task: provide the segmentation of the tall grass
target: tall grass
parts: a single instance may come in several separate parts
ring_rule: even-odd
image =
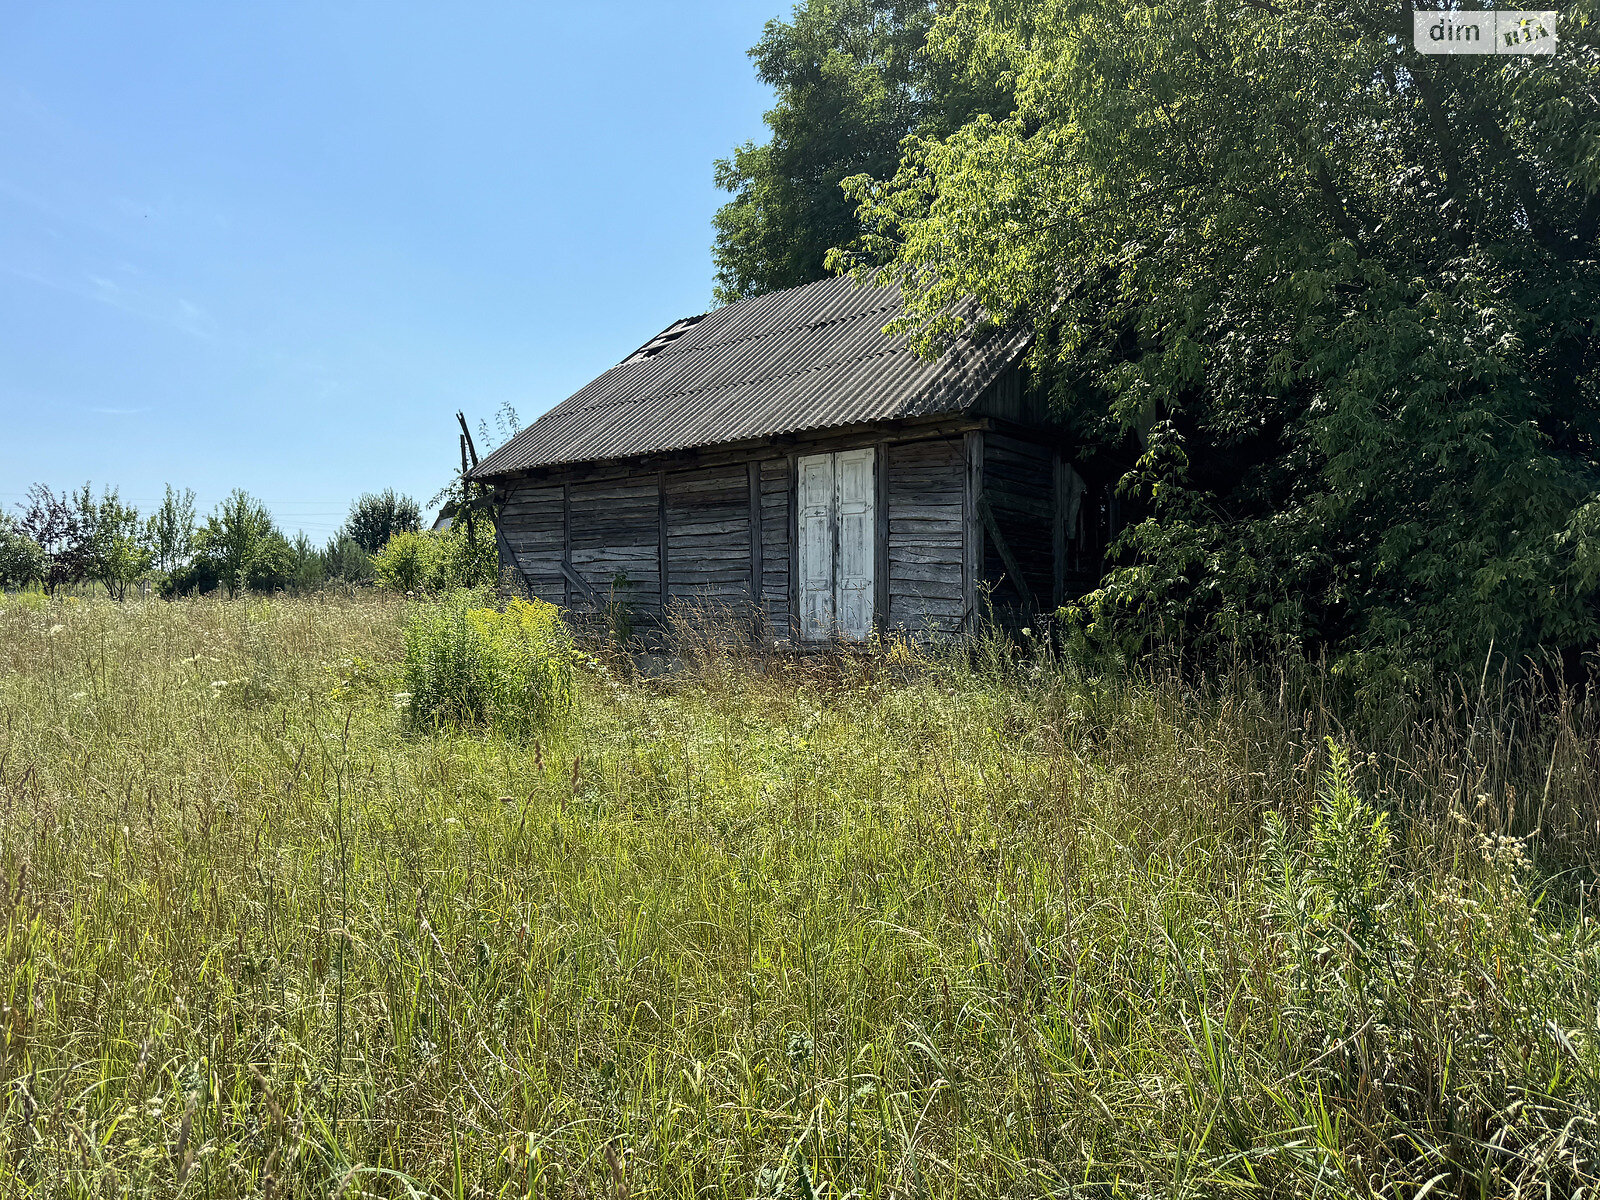
[[[930,659],[908,648],[842,663],[702,654],[682,673],[655,681],[584,667],[572,715],[526,740],[474,727],[410,733],[399,704],[405,608],[395,600],[318,598],[303,601],[0,607],[0,904],[7,925],[0,974],[0,1182],[32,1194],[576,1196],[1562,1195],[1596,1187],[1600,942],[1591,912],[1599,713],[1592,693],[1485,681],[1348,725],[1315,670],[1237,671],[1218,679],[1080,676],[1046,656]]]

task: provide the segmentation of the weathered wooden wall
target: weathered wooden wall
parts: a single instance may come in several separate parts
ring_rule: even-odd
[[[663,603],[708,602],[749,613],[757,595],[770,633],[781,639],[791,636],[793,615],[794,450],[773,446],[737,452],[707,452],[705,460],[579,466],[506,486],[502,530],[535,594],[584,614],[611,597],[626,604],[641,627],[659,621]],[[920,638],[956,633],[973,612],[982,582],[1000,582],[993,596],[1000,605],[1021,608],[1021,595],[987,522],[991,521],[1020,570],[1035,608],[1050,605],[1057,583],[1056,480],[1052,449],[1021,436],[969,427],[963,430],[876,429],[812,437],[799,452],[814,453],[872,445],[880,456],[877,621]],[[577,581],[563,573],[563,554]]]
[[[563,485],[522,487],[514,490],[501,507],[499,526],[513,552],[534,596],[563,606],[567,599],[567,582],[560,569],[565,535]]]
[[[888,445],[887,451],[888,547],[888,626],[920,637],[958,631],[966,612],[963,578],[965,459],[960,436]]]
[[[622,603],[642,614],[656,614],[660,608],[659,538],[659,496],[656,477],[570,483],[568,501],[571,522],[570,561],[576,573],[590,586],[593,595],[573,587],[570,605],[577,611],[592,611],[597,601]]]
[[[790,542],[794,519],[792,504],[793,476],[791,460],[785,455],[757,461],[761,540],[761,584],[762,602],[770,633],[783,637],[788,637],[792,618],[790,558]]]
[[[751,540],[748,469],[744,462],[695,470],[670,471],[665,474],[669,596],[672,602],[704,602],[730,607],[748,604],[751,598]]]

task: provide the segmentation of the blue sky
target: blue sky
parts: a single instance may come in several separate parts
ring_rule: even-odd
[[[508,400],[527,422],[678,317],[710,308],[714,158],[764,131],[760,116],[771,101],[745,52],[789,2],[536,4],[79,4],[0,0],[0,504],[9,510],[31,483],[116,485],[143,507],[168,483],[195,488],[203,511],[237,485],[266,500],[286,529],[327,537],[358,493],[393,485],[425,502],[445,482],[456,448],[453,412],[464,408],[474,427]]]

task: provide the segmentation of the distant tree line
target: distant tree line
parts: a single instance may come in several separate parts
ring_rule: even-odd
[[[147,515],[122,500],[116,488],[55,491],[36,483],[13,515],[0,512],[0,587],[56,590],[98,584],[116,601],[147,588],[167,598],[196,592],[305,591],[331,585],[381,584],[401,590],[492,583],[498,566],[492,525],[480,519],[473,528],[436,534],[422,533],[419,503],[391,489],[358,497],[340,531],[319,548],[303,531],[289,537],[280,527],[265,504],[241,489],[233,490],[208,516],[197,516],[194,491],[167,486],[162,501]]]

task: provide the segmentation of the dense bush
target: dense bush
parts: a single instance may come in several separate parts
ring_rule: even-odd
[[[439,532],[404,532],[395,534],[374,558],[373,566],[378,584],[389,590],[401,592],[419,591],[440,592],[452,589],[491,586],[498,578],[498,554],[491,528],[481,525],[474,533],[462,526]]]
[[[415,613],[407,629],[404,671],[408,720],[416,728],[432,728],[443,724],[489,725],[510,733],[526,733],[549,722],[570,706],[575,647],[556,607],[543,601],[512,600],[504,611],[473,606],[473,593],[460,591]]]

